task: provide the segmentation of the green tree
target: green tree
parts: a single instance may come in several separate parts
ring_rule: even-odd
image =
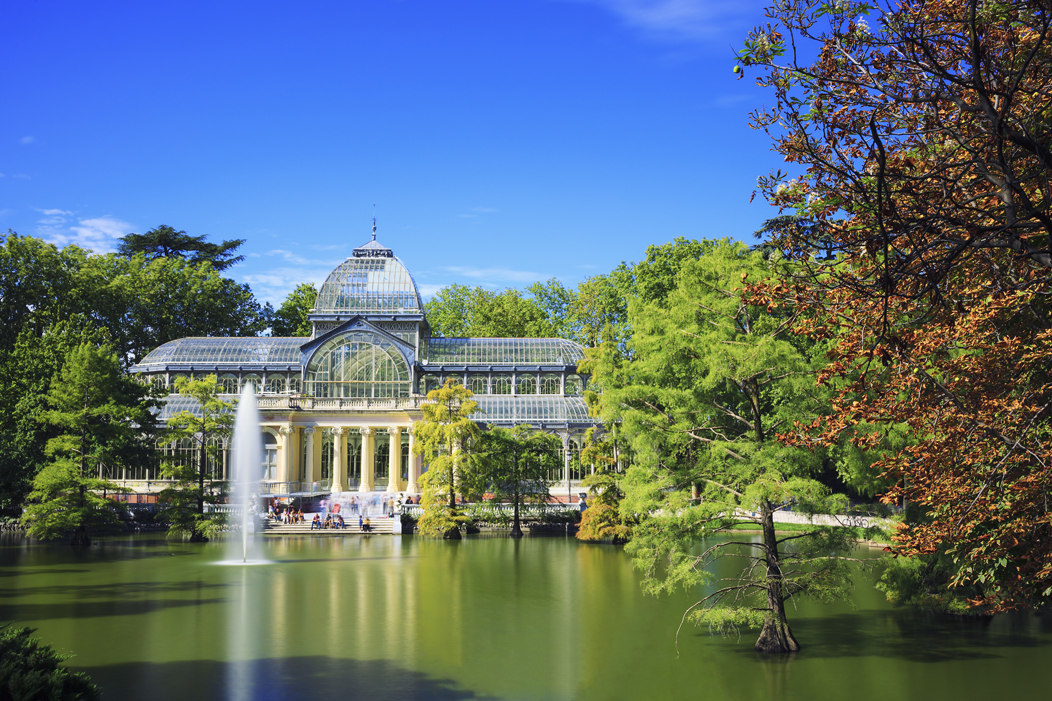
[[[598,541],[611,539],[616,543],[626,543],[631,535],[631,523],[620,514],[620,505],[624,495],[621,483],[623,475],[618,468],[618,449],[616,439],[617,424],[613,424],[611,432],[604,432],[596,426],[587,430],[585,436],[585,445],[581,452],[581,465],[591,469],[581,484],[588,489],[588,505],[582,516],[576,538],[585,541]]]
[[[216,504],[220,496],[206,486],[206,479],[210,471],[217,473],[220,461],[220,443],[230,436],[234,420],[234,405],[219,398],[216,375],[210,375],[202,379],[177,378],[174,390],[181,395],[192,397],[200,408],[195,412],[184,410],[169,418],[162,440],[165,444],[187,441],[193,444],[195,459],[185,461],[165,461],[162,466],[162,475],[174,483],[160,492],[159,499],[165,517],[170,525],[168,533],[169,538],[187,538],[192,542],[204,542],[215,535],[220,523],[205,513],[205,504]]]
[[[605,390],[599,400],[605,422],[619,422],[633,449],[634,464],[622,480],[625,496],[620,509],[626,518],[640,518],[628,548],[644,575],[644,590],[656,594],[713,582],[709,570],[713,560],[728,555],[751,558],[740,580],[720,585],[691,609],[689,620],[724,633],[745,625],[761,629],[755,649],[766,652],[786,652],[800,649],[786,618],[785,601],[806,594],[824,601],[844,595],[849,585],[846,559],[833,555],[847,548],[845,529],[817,528],[779,538],[774,529],[774,513],[791,505],[798,511],[838,513],[847,502],[811,477],[820,469],[822,456],[778,443],[775,432],[815,417],[827,407],[814,378],[813,362],[787,335],[784,309],[752,307],[739,294],[743,279],[768,277],[774,264],[739,244],[720,241],[708,243],[704,257],[684,263],[675,288],[664,302],[633,300],[629,307],[631,360],[625,359],[606,343],[590,367]],[[697,540],[714,529],[730,526],[741,519],[754,521],[762,530],[760,541],[722,541],[698,554],[694,549]]]
[[[69,534],[71,545],[90,545],[92,532],[117,522],[113,502],[104,495],[115,486],[105,478],[123,465],[140,465],[154,460],[151,430],[154,421],[150,409],[156,405],[147,387],[120,374],[116,356],[106,348],[83,342],[69,354],[60,372],[53,378],[47,397],[50,408],[41,415],[42,421],[60,430],[59,435],[47,441],[46,454],[53,459],[35,477],[23,519],[31,534],[43,538],[54,538]]]
[[[318,293],[313,284],[305,283],[297,286],[288,296],[272,317],[272,335],[278,337],[308,337],[312,334],[313,328],[308,316],[311,312],[316,301]]]
[[[478,474],[478,456],[468,449],[480,433],[477,424],[468,417],[478,409],[478,403],[472,400],[472,392],[451,380],[447,380],[443,387],[430,391],[421,407],[424,418],[414,424],[415,452],[424,456],[429,470],[421,477],[423,514],[418,523],[421,534],[460,539],[460,526],[468,520],[457,506],[456,495],[467,493]]]
[[[48,440],[58,435],[58,429],[41,421],[48,408],[47,394],[53,377],[58,374],[71,351],[83,342],[101,345],[108,341],[108,335],[81,315],[72,315],[69,319],[47,326],[42,335],[36,335],[28,327],[20,333],[13,349],[8,352],[0,352],[0,385],[5,389],[0,395],[0,510],[11,515],[19,515],[24,501],[32,488],[32,479],[49,460],[45,450]]]
[[[161,258],[183,258],[193,266],[207,261],[216,271],[221,272],[244,260],[244,256],[235,256],[234,252],[244,243],[246,239],[231,239],[218,244],[205,241],[205,235],[191,236],[184,231],[178,231],[167,225],[161,225],[142,234],[131,233],[121,238],[121,242],[118,247],[118,254],[130,259],[141,253],[150,261]]]
[[[70,656],[59,654],[50,646],[31,636],[35,629],[28,628],[15,628],[7,624],[0,624],[0,701],[95,701],[101,698],[100,691],[85,673],[73,672],[60,665]]]
[[[550,500],[550,474],[562,467],[561,442],[552,434],[533,430],[531,426],[525,424],[510,428],[495,427],[481,433],[475,443],[474,448],[479,457],[484,481],[499,501],[510,501],[513,506],[512,537],[523,537],[520,519],[520,506],[527,502],[542,503]]]

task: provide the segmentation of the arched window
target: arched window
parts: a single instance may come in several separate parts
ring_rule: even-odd
[[[374,448],[374,473],[375,485],[378,487],[386,486],[389,482],[390,454],[390,449],[389,440],[380,440],[388,437],[379,434],[376,438]]]
[[[162,390],[166,389],[166,383],[165,376],[161,374],[157,374],[150,378],[150,383],[155,389]]]
[[[567,375],[565,387],[565,394],[568,396],[579,396],[583,394],[584,384],[581,376],[575,374]]]
[[[217,385],[219,394],[238,394],[238,380],[236,376],[232,374],[225,374],[218,378]]]
[[[349,434],[346,440],[347,446],[346,454],[348,481],[348,487],[356,487],[360,485],[361,473],[361,452],[362,436],[355,432]]]
[[[492,382],[492,393],[496,395],[510,395],[512,392],[512,383],[510,375],[503,374],[493,375]]]
[[[322,438],[321,465],[321,477],[323,484],[323,488],[328,488],[331,484],[333,472],[334,437],[328,429],[325,429]]]
[[[424,376],[421,380],[420,384],[421,386],[421,393],[426,395],[429,392],[439,388],[441,384],[438,376],[429,374]]]
[[[536,394],[537,385],[536,382],[536,378],[532,375],[521,375],[518,380],[517,394]]]
[[[263,436],[264,448],[262,468],[262,478],[265,480],[277,480],[277,440],[275,436],[269,432],[264,431]]]
[[[352,332],[345,335],[331,339],[315,352],[308,365],[306,373],[306,394],[317,397],[409,397],[410,374],[407,363],[396,347],[386,339],[367,332]]]
[[[292,375],[289,379],[288,386],[288,390],[290,394],[299,394],[301,391],[301,378],[297,375]]]
[[[542,376],[540,390],[540,394],[549,395],[556,395],[561,393],[561,379],[559,375],[555,374],[547,374]]]
[[[473,394],[480,395],[488,394],[488,379],[486,375],[478,374],[469,375],[468,388]]]
[[[259,375],[253,374],[248,374],[243,377],[242,382],[242,388],[250,384],[253,386],[253,392],[258,395],[261,391],[263,384]]]
[[[265,392],[272,394],[283,394],[285,391],[285,378],[280,375],[270,374],[267,378],[265,386]]]

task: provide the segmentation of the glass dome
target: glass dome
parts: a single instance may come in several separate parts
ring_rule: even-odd
[[[360,313],[383,313],[422,314],[424,307],[415,283],[409,271],[390,249],[380,244],[375,239],[353,251],[353,256],[342,263],[331,273],[322,285],[316,300],[313,313],[318,315]]]

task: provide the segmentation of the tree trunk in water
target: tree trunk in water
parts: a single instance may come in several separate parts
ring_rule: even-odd
[[[513,494],[513,526],[510,535],[513,538],[522,538],[524,534],[523,534],[520,523],[519,499],[520,500],[517,472],[514,474],[515,480],[515,488]]]
[[[786,619],[784,603],[783,583],[773,519],[774,508],[772,504],[764,501],[761,512],[765,553],[767,564],[767,574],[766,579],[768,607],[763,627],[754,649],[759,652],[781,654],[799,651],[800,646],[793,635]]]

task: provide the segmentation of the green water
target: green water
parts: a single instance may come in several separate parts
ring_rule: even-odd
[[[88,672],[104,689],[106,699],[311,699],[719,699],[835,699],[839,700],[1045,698],[1052,680],[1052,619],[1023,615],[987,621],[952,620],[890,608],[865,576],[859,576],[854,606],[802,605],[789,616],[804,651],[789,659],[765,659],[752,652],[753,634],[730,640],[685,628],[676,651],[674,633],[690,597],[658,599],[641,595],[637,576],[620,547],[582,545],[571,539],[479,537],[457,543],[410,537],[267,539],[267,555],[275,564],[248,568],[215,565],[223,556],[222,544],[193,546],[144,537],[110,540],[84,551],[8,537],[0,542],[0,618],[39,628],[38,636],[75,655],[70,665]]]

